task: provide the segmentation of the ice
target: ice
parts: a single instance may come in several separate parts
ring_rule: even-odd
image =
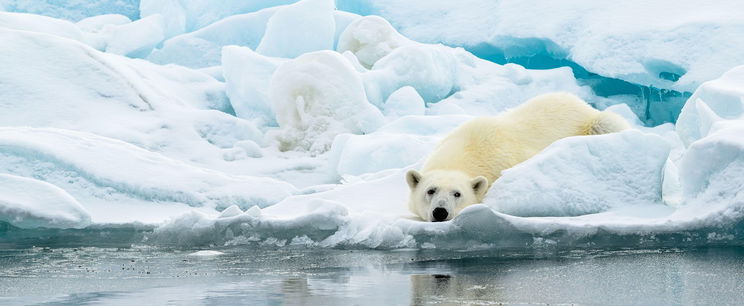
[[[90,217],[87,211],[71,196],[63,190],[51,184],[38,180],[0,173],[0,220],[20,228],[33,228],[37,227],[54,228],[81,228],[90,224]]]
[[[661,137],[632,130],[624,132],[604,135],[571,137],[557,141],[527,161],[502,172],[502,176],[494,182],[484,203],[497,211],[511,215],[528,217],[537,216],[577,216],[601,212],[624,206],[662,204],[661,191],[664,166],[669,155],[670,147]]]
[[[260,54],[276,57],[294,58],[304,53],[321,50],[329,50],[333,49],[336,31],[334,13],[335,5],[333,0],[303,0],[295,4],[283,7],[277,10],[268,21],[266,25],[266,30],[262,39],[256,50]]]
[[[162,47],[153,51],[153,53],[146,58],[154,63],[163,64],[173,63],[194,68],[200,68],[221,65],[220,55],[222,46],[235,45],[248,47],[255,50],[264,34],[268,20],[277,10],[277,8],[268,8],[257,12],[228,17],[196,31],[176,36],[165,41]]]
[[[426,110],[425,102],[413,87],[409,86],[404,86],[390,94],[390,95],[385,102],[384,108],[385,115],[394,117],[410,115],[424,115]]]
[[[365,16],[354,21],[346,28],[339,38],[337,49],[340,52],[351,51],[366,68],[370,68],[380,59],[385,56],[398,47],[414,43],[398,33],[386,20],[378,16]]]
[[[256,12],[238,15],[230,16],[195,31],[176,36],[165,41],[161,47],[148,56],[148,60],[161,64],[173,63],[194,68],[200,68],[213,66],[221,64],[220,56],[221,50],[224,46],[236,45],[250,48],[254,51],[258,47],[266,31],[267,22],[281,7],[271,7]],[[348,23],[359,16],[349,13],[333,11],[336,24],[333,41],[337,40],[338,36]],[[287,39],[291,36],[283,38],[281,32],[275,39]]]
[[[237,116],[246,119],[258,119],[267,124],[276,126],[276,120],[268,95],[268,91],[272,76],[277,67],[287,60],[267,57],[259,54],[249,48],[234,46],[227,46],[222,49],[222,65],[224,69],[223,73],[226,83],[226,93]]]
[[[391,134],[382,132],[363,135],[344,134],[336,137],[333,143],[330,153],[330,159],[331,168],[335,170],[339,177],[348,175],[355,176],[382,171],[388,169],[403,168],[413,164],[425,157],[432,151],[437,142],[437,137],[400,134]]]
[[[409,45],[397,48],[384,57],[377,61],[369,72],[363,75],[368,98],[373,105],[381,106],[391,93],[402,87],[407,86],[413,87],[426,102],[438,102],[454,91],[457,65],[455,58],[449,49],[443,46],[423,45]]]
[[[517,249],[741,245],[744,220],[744,200],[739,175],[743,169],[744,134],[742,76],[740,46],[740,3],[704,6],[666,1],[620,7],[585,1],[539,5],[479,1],[447,2],[338,1],[337,6],[371,17],[335,10],[331,0],[204,1],[142,0],[139,15],[123,10],[135,1],[67,2],[38,6],[38,12],[68,20],[25,14],[0,12],[0,182],[1,223],[14,228],[58,227],[85,228],[79,233],[128,226],[147,229],[142,244],[196,246],[210,249],[244,244],[253,247],[314,247],[462,249],[503,248]],[[485,203],[471,206],[450,222],[420,223],[407,209],[406,170],[417,169],[442,137],[473,116],[497,115],[539,94],[557,91],[574,93],[596,107],[622,114],[635,128],[624,133],[563,139],[529,160],[509,170],[493,186]],[[685,106],[678,123],[643,128],[642,124],[674,120],[672,111],[659,116],[658,109],[673,109],[698,85],[730,69],[724,76],[700,85]],[[0,8],[14,12],[31,8],[22,1],[0,0]],[[675,18],[659,18],[650,11],[663,9]],[[215,254],[207,250],[193,256]]]
[[[317,51],[305,54],[279,66],[272,77],[269,89],[269,95],[276,119],[282,129],[278,137],[281,150],[301,149],[317,153],[328,151],[335,135],[347,132],[352,133],[370,133],[382,125],[383,117],[380,111],[367,102],[361,78],[348,61],[335,51]]]
[[[132,145],[124,142],[88,133],[46,128],[2,127],[0,131],[0,172],[23,176],[33,176],[62,188],[90,211],[94,222],[130,222],[138,217],[137,213],[118,215],[111,213],[110,206],[122,206],[133,203],[139,204],[139,211],[148,212],[148,206],[161,206],[161,203],[181,204],[195,207],[224,208],[235,205],[247,208],[255,205],[266,206],[277,202],[291,194],[295,190],[290,184],[266,178],[230,175],[212,170],[196,167]]]
[[[679,167],[679,175],[683,193],[688,198],[702,197],[708,202],[717,202],[724,201],[729,198],[740,198],[742,188],[741,174],[744,169],[744,120],[738,120],[733,124],[717,130],[705,137],[691,144],[681,161]]]
[[[741,85],[744,80],[744,66],[738,66],[728,71],[718,78],[704,83],[695,92],[689,99],[683,108],[677,123],[677,131],[685,145],[688,146],[697,140],[706,136],[716,122],[725,120],[744,119],[744,87]]]
[[[265,0],[243,1],[221,0],[193,0],[187,1],[165,0],[140,0],[140,15],[144,17],[156,14],[160,14],[164,16],[168,25],[168,33],[178,33],[191,32],[205,27],[233,15],[245,14],[255,12],[265,8],[294,3],[297,0]]]
[[[741,33],[742,21],[738,13],[744,9],[743,3],[730,2],[702,6],[696,3],[679,3],[675,1],[633,2],[621,7],[607,3],[579,0],[558,3],[500,2],[477,0],[458,2],[439,2],[435,4],[425,0],[403,2],[392,0],[376,1],[340,1],[339,8],[359,13],[379,15],[388,20],[405,36],[418,41],[468,47],[489,46],[507,58],[530,57],[543,54],[557,59],[566,58],[594,73],[607,77],[618,78],[633,83],[683,91],[692,91],[703,82],[717,77],[722,73],[743,61],[744,57],[736,46],[744,44]],[[658,12],[663,12],[674,18],[659,18]]]
[[[79,0],[68,0],[64,1],[52,0],[0,0],[0,11],[4,10],[11,12],[20,12],[41,15],[73,21],[78,21],[88,17],[96,16],[106,14],[119,14],[124,15],[131,19],[135,19],[139,17],[139,12],[138,8],[139,0],[99,0],[95,1]]]
[[[48,34],[71,39],[78,41],[83,41],[83,34],[75,24],[68,21],[44,16],[30,14],[2,12],[0,10],[0,28],[35,32]]]
[[[143,58],[150,54],[153,48],[161,42],[165,38],[164,25],[164,18],[160,15],[156,14],[135,21],[127,24],[116,27],[111,34],[111,37],[107,44],[106,52],[133,57],[138,57]]]

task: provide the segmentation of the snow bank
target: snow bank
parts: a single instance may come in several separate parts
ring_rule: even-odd
[[[661,194],[663,172],[665,164],[669,155],[670,147],[661,137],[632,130],[619,133],[594,136],[571,137],[557,141],[529,160],[504,171],[499,179],[494,182],[484,202],[495,210],[507,214],[526,217],[537,216],[575,216],[596,213],[630,205],[658,205],[662,203]]]
[[[376,133],[361,135],[343,134],[336,137],[330,151],[329,163],[339,177],[360,175],[389,169],[402,168],[412,165],[426,156],[432,151],[438,141],[437,137],[400,134],[381,133]]]
[[[256,50],[260,54],[276,57],[293,58],[308,52],[333,49],[335,32],[336,32],[334,15],[335,5],[333,0],[304,0],[295,4],[286,6],[279,9],[271,16],[266,25],[266,30],[262,39]]]
[[[282,64],[272,76],[269,91],[269,95],[276,119],[282,130],[278,137],[281,150],[300,149],[318,153],[327,151],[336,135],[343,133],[370,133],[382,125],[383,117],[380,111],[367,102],[361,78],[350,63],[341,55],[333,51],[319,51],[305,54]]]
[[[670,0],[652,2],[634,1],[621,6],[594,1],[578,0],[549,3],[487,1],[477,0],[454,2],[441,1],[434,3],[426,0],[410,1],[381,0],[377,1],[339,1],[338,8],[360,13],[380,15],[389,21],[407,37],[418,41],[468,47],[487,47],[507,58],[529,57],[541,54],[558,59],[566,58],[599,75],[625,80],[633,83],[683,91],[692,91],[701,83],[716,77],[733,66],[744,62],[744,57],[737,47],[744,44],[744,38],[741,34],[744,24],[738,13],[744,10],[744,3],[728,2],[702,6],[693,2],[680,3]],[[670,18],[659,18],[658,12],[663,12]]]
[[[207,169],[195,167],[137,147],[124,142],[92,134],[66,130],[42,128],[21,128],[1,127],[0,135],[0,172],[33,177],[53,184],[65,190],[87,208],[91,210],[93,219],[100,218],[110,220],[110,216],[100,208],[120,205],[127,202],[148,202],[155,207],[160,203],[180,203],[190,206],[216,208],[233,206],[250,207],[256,205],[262,207],[275,203],[291,194],[295,190],[290,184],[266,178],[230,175]],[[118,217],[124,219],[130,219],[126,216]],[[137,216],[136,212],[128,215]]]
[[[709,134],[716,122],[727,120],[744,119],[744,86],[742,86],[744,79],[744,66],[739,66],[728,71],[719,78],[703,83],[688,100],[683,108],[678,120],[676,129],[686,147],[695,141],[704,137]]]
[[[263,135],[253,124],[230,115],[231,108],[224,93],[224,85],[203,73],[176,66],[159,66],[146,62],[98,52],[74,41],[36,33],[0,29],[0,65],[7,70],[0,77],[0,121],[5,126],[53,127],[90,132],[124,141],[178,159],[210,167],[245,170],[249,166],[240,166],[226,160],[224,155],[230,153],[243,141],[263,142]]]
[[[90,217],[86,210],[71,196],[63,190],[51,184],[38,180],[0,173],[0,220],[20,228],[33,228],[37,227],[56,228],[79,228],[87,226],[90,222]]]

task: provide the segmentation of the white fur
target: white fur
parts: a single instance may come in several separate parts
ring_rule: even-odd
[[[481,202],[489,186],[500,177],[502,171],[528,159],[558,139],[573,136],[609,133],[626,129],[630,126],[622,117],[608,112],[601,112],[591,107],[578,97],[567,93],[552,93],[536,97],[501,115],[492,117],[481,117],[468,121],[456,129],[441,142],[425,163],[421,173],[412,170],[406,175],[410,190],[409,209],[426,221],[434,221],[432,213],[435,208],[440,207],[447,209],[448,215],[445,220],[450,220],[464,208],[470,205]],[[481,188],[473,188],[479,184],[475,184],[482,179],[486,181]],[[427,194],[428,190],[433,188],[437,191],[431,195]],[[461,195],[458,199],[451,195],[458,191]]]

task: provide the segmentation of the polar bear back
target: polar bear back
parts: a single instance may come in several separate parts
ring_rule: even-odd
[[[627,124],[621,117],[595,110],[578,97],[567,93],[553,93],[536,97],[498,116],[475,118],[458,127],[443,140],[429,157],[422,169],[424,173],[433,170],[455,170],[462,171],[473,177],[481,175],[487,178],[490,185],[500,176],[501,172],[533,156],[556,140],[571,136],[599,134],[617,131],[627,128]]]

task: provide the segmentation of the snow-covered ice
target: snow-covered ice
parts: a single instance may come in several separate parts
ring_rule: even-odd
[[[338,0],[194,1],[35,1],[0,0],[0,217],[0,221],[22,230],[37,228],[100,228],[135,225],[150,229],[142,243],[216,248],[230,245],[380,248],[450,248],[653,247],[660,246],[741,245],[744,240],[744,185],[739,178],[744,166],[744,68],[741,3],[630,2],[623,6],[580,0],[557,3]],[[618,134],[568,138],[558,141],[529,160],[503,173],[483,203],[467,208],[451,222],[422,223],[407,210],[406,170],[419,168],[424,158],[449,131],[475,116],[496,115],[536,95],[556,91],[575,93],[596,107],[621,114],[634,128]],[[680,108],[664,99],[665,94],[681,101],[692,92],[676,122],[647,128],[642,122],[675,121]],[[205,250],[191,255],[212,257],[220,252]],[[669,110],[664,116],[650,114],[659,109]],[[661,95],[653,104],[651,93]]]

